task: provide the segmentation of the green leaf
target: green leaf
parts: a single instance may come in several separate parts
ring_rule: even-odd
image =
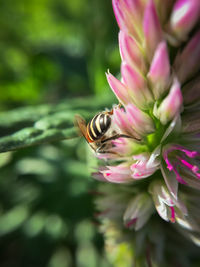
[[[74,118],[75,114],[81,114],[87,121],[93,117],[95,113],[102,110],[106,106],[110,105],[109,99],[102,99],[92,98],[78,99],[73,99],[66,101],[54,106],[50,105],[33,106],[15,109],[15,110],[3,112],[0,113],[0,152],[4,152],[38,144],[62,140],[77,137],[77,131],[74,126]]]

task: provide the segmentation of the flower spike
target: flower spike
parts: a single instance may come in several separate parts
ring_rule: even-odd
[[[106,224],[112,229],[118,226],[117,240],[133,240],[134,236],[139,236],[133,243],[137,242],[146,231],[141,231],[148,219],[147,231],[149,240],[158,240],[154,235],[159,227],[158,218],[150,215],[157,211],[161,218],[181,229],[182,233],[196,244],[200,244],[200,205],[199,191],[200,187],[200,147],[199,143],[200,133],[199,103],[200,99],[199,77],[200,65],[200,33],[198,26],[200,15],[200,0],[112,0],[114,12],[120,29],[119,36],[119,47],[121,58],[121,79],[119,80],[107,72],[107,81],[121,105],[114,106],[110,113],[111,126],[99,142],[105,144],[105,150],[96,156],[103,161],[95,175],[96,179],[107,183],[103,190],[107,195],[101,196],[101,216],[104,220],[105,232],[108,228]],[[158,266],[163,265],[171,266],[182,265],[182,263],[171,261],[169,256],[169,262],[159,262]],[[150,261],[151,256],[147,255],[149,266],[153,265],[154,261]],[[101,123],[97,121],[96,127],[100,128]],[[127,229],[141,230],[138,233]],[[146,264],[139,262],[138,267]],[[137,260],[131,265],[137,265]],[[151,221],[155,224],[151,228]],[[165,229],[161,227],[163,235]]]

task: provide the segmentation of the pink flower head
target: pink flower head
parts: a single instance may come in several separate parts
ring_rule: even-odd
[[[101,159],[105,159],[106,163],[95,175],[97,179],[105,182],[127,184],[120,187],[119,192],[123,190],[123,206],[117,215],[116,211],[119,205],[119,201],[109,210],[110,218],[114,214],[118,226],[123,215],[125,227],[138,230],[146,223],[153,211],[152,199],[159,214],[163,219],[181,226],[190,231],[191,239],[195,238],[194,231],[200,234],[199,219],[196,215],[199,209],[194,209],[191,217],[190,199],[186,190],[200,190],[200,148],[199,144],[200,132],[199,105],[200,95],[198,74],[200,69],[200,34],[196,26],[199,18],[200,0],[112,0],[115,15],[120,28],[119,39],[119,46],[121,58],[121,77],[118,79],[108,72],[107,79],[109,84],[121,105],[114,106],[113,111],[109,113],[111,117],[112,123],[108,136],[109,137],[108,150],[97,156]],[[199,196],[195,202],[199,204]],[[111,207],[110,203],[104,205]],[[179,144],[185,144],[187,148]]]

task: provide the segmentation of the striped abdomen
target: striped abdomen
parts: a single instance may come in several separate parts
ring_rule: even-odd
[[[111,119],[109,114],[101,113],[99,113],[88,123],[87,128],[87,134],[89,138],[91,141],[92,142],[96,141],[102,138],[103,136],[109,128],[111,124]]]

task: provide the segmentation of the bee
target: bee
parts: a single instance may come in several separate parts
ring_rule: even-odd
[[[78,127],[81,133],[94,151],[97,153],[113,153],[108,151],[113,146],[111,142],[110,141],[117,139],[121,137],[126,138],[132,138],[137,140],[140,141],[138,138],[119,133],[117,133],[117,132],[113,126],[112,116],[113,114],[113,110],[109,111],[105,111],[101,112],[96,115],[90,120],[88,124],[86,124],[85,120],[79,115],[75,115],[76,124]]]

